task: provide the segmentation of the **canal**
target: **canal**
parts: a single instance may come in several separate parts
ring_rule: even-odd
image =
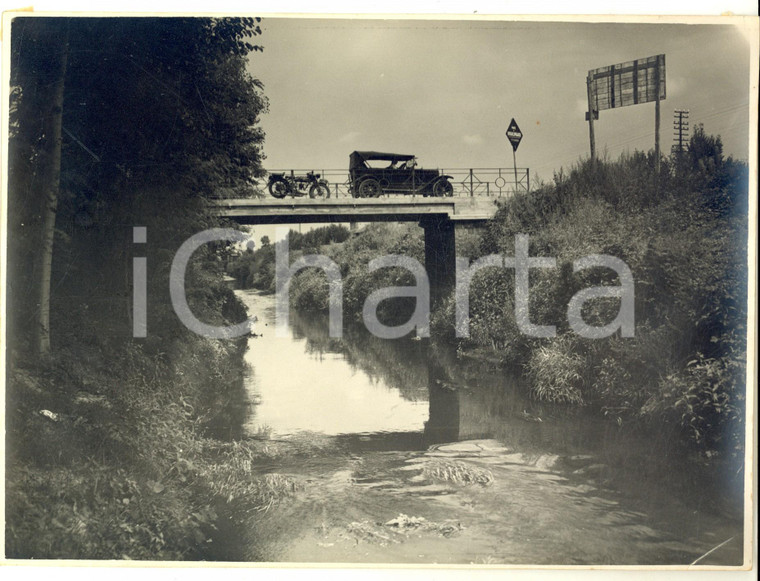
[[[486,363],[459,357],[451,350],[412,340],[380,340],[357,328],[346,329],[341,340],[328,337],[326,318],[292,313],[288,337],[274,337],[274,298],[251,291],[237,291],[257,321],[246,356],[248,364],[243,432],[247,437],[275,441],[308,442],[312,452],[306,456],[285,457],[260,467],[261,474],[276,474],[294,481],[293,496],[251,516],[247,538],[247,559],[280,562],[619,565],[690,564],[718,545],[700,564],[740,565],[742,530],[741,509],[724,498],[723,484],[706,478],[703,470],[672,449],[672,437],[656,426],[632,428],[584,408],[552,407],[527,398],[520,377]]]

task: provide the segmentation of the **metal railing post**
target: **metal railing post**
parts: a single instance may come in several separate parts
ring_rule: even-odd
[[[471,168],[469,169],[470,187],[470,197],[474,197],[473,178],[473,169]]]

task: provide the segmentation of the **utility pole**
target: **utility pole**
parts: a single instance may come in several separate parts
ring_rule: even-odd
[[[689,132],[689,110],[674,110],[674,143],[671,149],[671,153],[680,156],[680,154],[686,151],[688,146]]]

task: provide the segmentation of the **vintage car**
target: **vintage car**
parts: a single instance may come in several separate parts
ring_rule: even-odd
[[[443,175],[437,170],[428,170],[417,168],[415,155],[394,154],[369,151],[355,151],[350,154],[349,177],[350,191],[354,197],[378,197],[384,193],[405,194],[419,194],[425,196],[453,196],[453,187],[450,181],[451,176]]]

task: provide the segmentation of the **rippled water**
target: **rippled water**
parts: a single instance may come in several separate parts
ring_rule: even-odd
[[[384,341],[348,328],[343,341],[328,338],[326,320],[291,313],[291,336],[275,338],[273,298],[246,291],[240,294],[258,320],[247,357],[251,370],[246,382],[250,406],[245,429],[249,436],[320,441],[322,452],[284,460],[265,469],[295,480],[298,490],[292,497],[255,517],[252,521],[250,559],[271,561],[336,562],[616,565],[647,564],[689,564],[728,539],[732,539],[699,563],[740,565],[742,541],[740,507],[719,500],[716,484],[705,480],[698,468],[684,464],[670,450],[667,434],[634,432],[582,410],[540,406],[524,397],[517,378],[481,363],[460,360],[448,352],[412,340]]]

